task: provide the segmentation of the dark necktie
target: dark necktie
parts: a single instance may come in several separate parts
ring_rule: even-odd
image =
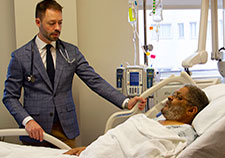
[[[47,51],[45,52],[47,53],[46,58],[46,66],[48,75],[50,80],[52,84],[52,87],[54,87],[54,80],[55,72],[53,60],[52,55],[50,50],[52,46],[51,44],[47,44],[46,47]]]

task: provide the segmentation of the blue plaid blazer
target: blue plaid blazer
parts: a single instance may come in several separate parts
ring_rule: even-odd
[[[75,61],[71,64],[66,61],[60,53],[59,48],[65,53],[62,45],[57,41],[55,78],[54,83],[54,88],[53,88],[41,58],[34,39],[25,45],[11,53],[11,60],[8,67],[7,80],[6,78],[5,84],[4,95],[2,100],[8,110],[13,116],[19,125],[22,126],[22,122],[26,116],[30,116],[41,125],[45,132],[50,133],[53,125],[53,120],[55,113],[55,108],[56,108],[60,122],[65,133],[68,138],[72,139],[79,135],[79,131],[74,101],[72,95],[72,83],[75,72],[84,83],[91,89],[101,96],[120,108],[125,98],[126,97],[115,89],[95,72],[94,70],[88,63],[77,47],[71,44],[62,41],[63,44],[68,53],[70,59],[75,59]],[[32,46],[33,48],[33,75],[35,78],[35,82],[29,82],[26,78],[30,75],[31,67],[31,62]],[[24,88],[24,99],[22,104],[19,100],[21,96],[21,89]]]

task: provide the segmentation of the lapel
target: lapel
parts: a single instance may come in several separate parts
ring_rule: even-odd
[[[36,68],[40,74],[43,79],[52,91],[53,91],[53,88],[50,80],[48,76],[47,72],[45,68],[39,52],[35,43],[35,39],[34,41],[35,37],[31,42],[30,50],[29,50],[32,54],[32,48],[33,50],[33,64],[34,68]]]
[[[55,47],[57,48],[56,51],[56,68],[55,72],[54,85],[54,92],[55,92],[57,87],[60,80],[60,77],[62,73],[64,68],[64,63],[65,65],[64,60],[62,56],[59,51],[59,48]]]
[[[53,88],[51,82],[49,78],[45,67],[41,58],[40,53],[38,50],[37,46],[36,46],[34,38],[31,42],[31,43],[30,47],[27,47],[28,51],[32,53],[32,48],[33,50],[33,65],[38,71],[45,82],[51,90],[51,91],[55,92],[57,88],[58,84],[60,80],[60,77],[63,71],[64,67],[64,60],[65,60],[62,56],[59,51],[59,47],[56,47],[56,68],[55,73],[54,86],[54,90]]]

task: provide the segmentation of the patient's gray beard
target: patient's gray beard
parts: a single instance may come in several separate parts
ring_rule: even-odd
[[[185,107],[181,106],[171,106],[166,110],[162,109],[162,113],[167,120],[174,120],[179,121],[182,117],[185,112]]]

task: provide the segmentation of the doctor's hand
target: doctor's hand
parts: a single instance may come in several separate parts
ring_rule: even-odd
[[[34,120],[29,120],[31,121],[28,121],[25,127],[25,129],[31,138],[38,140],[41,142],[43,141],[43,133],[44,131],[38,123]]]
[[[135,96],[137,97],[131,98],[128,102],[128,106],[127,107],[130,111],[132,109],[137,102],[139,102],[138,107],[140,110],[144,110],[144,109],[146,105],[147,99],[141,98],[143,97],[139,97]]]

